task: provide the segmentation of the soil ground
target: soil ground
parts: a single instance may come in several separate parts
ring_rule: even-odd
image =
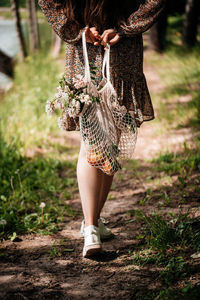
[[[6,241],[1,244],[1,249],[5,254],[0,267],[0,297],[5,300],[12,299],[104,299],[137,299],[143,299],[139,296],[145,288],[152,289],[159,286],[158,276],[160,271],[151,264],[146,267],[133,265],[132,254],[139,241],[136,237],[140,233],[141,221],[133,221],[133,217],[126,212],[140,208],[139,201],[144,196],[146,187],[137,176],[127,179],[125,170],[121,170],[122,176],[115,178],[111,193],[103,211],[102,215],[107,221],[116,237],[103,243],[105,253],[93,259],[87,259],[82,257],[83,240],[79,237],[79,233],[82,216],[80,200],[78,195],[72,200],[66,201],[77,214],[74,218],[68,217],[64,219],[62,230],[52,236],[42,236],[33,234],[20,236],[16,242]],[[163,136],[154,136],[154,122],[150,122],[143,125],[139,131],[138,141],[134,157],[146,166],[144,171],[148,174],[152,171],[144,159],[154,157],[165,148],[177,151],[182,145],[184,141],[192,139],[192,132],[188,128],[175,131]],[[163,88],[158,75],[150,66],[146,65],[145,71],[150,91],[155,91]],[[149,214],[158,208],[155,204],[149,203],[142,208]],[[72,141],[79,143],[79,132],[68,135],[68,144]],[[196,274],[190,281],[200,282],[200,277]],[[177,206],[175,201],[169,210],[176,212]],[[195,208],[198,205],[194,202],[189,204]],[[198,264],[194,264],[194,271],[199,268]],[[183,211],[187,209],[187,205],[183,206]]]

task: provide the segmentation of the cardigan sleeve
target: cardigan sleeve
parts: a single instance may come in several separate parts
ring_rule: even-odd
[[[62,2],[63,1],[57,0],[56,1],[50,0],[39,0],[38,3],[41,8],[42,11],[46,17],[48,22],[52,27],[53,29],[61,39],[68,43],[73,43],[71,44],[78,42],[81,38],[81,34],[84,29],[83,28],[81,29],[79,25],[74,22],[68,21],[63,11]]]
[[[149,29],[157,19],[161,11],[163,10],[166,0],[146,0],[144,4],[139,6],[138,10],[137,10],[130,15],[125,23],[122,23],[118,29],[118,33],[123,37],[124,36],[131,36],[133,35],[142,33]]]

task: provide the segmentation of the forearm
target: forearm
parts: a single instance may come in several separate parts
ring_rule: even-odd
[[[131,36],[133,35],[142,33],[149,29],[157,19],[164,7],[166,0],[147,0],[144,5],[140,5],[139,9],[132,14],[131,14],[126,23],[123,23],[118,29],[120,36]]]

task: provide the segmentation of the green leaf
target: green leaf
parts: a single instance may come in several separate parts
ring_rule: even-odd
[[[74,250],[74,248],[68,248],[63,251],[65,252],[73,252]]]

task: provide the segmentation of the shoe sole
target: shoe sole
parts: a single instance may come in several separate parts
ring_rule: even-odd
[[[106,236],[102,235],[100,235],[100,237],[102,240],[106,240],[112,238],[116,237],[115,236],[112,232],[111,234]],[[80,237],[83,238],[84,238],[84,234],[80,233]]]
[[[93,245],[86,247],[86,248],[83,254],[83,257],[89,257],[97,254],[102,252],[102,247],[99,245]]]

